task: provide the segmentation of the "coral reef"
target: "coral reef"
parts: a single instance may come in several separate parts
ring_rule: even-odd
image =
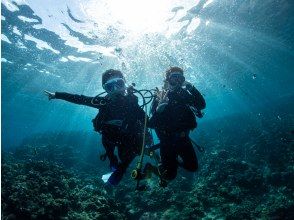
[[[97,180],[93,179],[82,180],[73,173],[66,170],[58,165],[51,162],[43,161],[32,161],[24,163],[15,161],[11,157],[8,162],[7,159],[2,166],[2,219],[92,219],[126,219],[125,210],[123,206],[108,196],[104,188],[100,187],[102,183]]]
[[[246,129],[242,136],[224,128],[216,129],[215,133],[201,133],[205,142],[206,153],[198,154],[200,163],[199,171],[194,175],[179,169],[178,177],[165,188],[158,187],[158,177],[143,181],[147,186],[147,191],[135,191],[135,183],[127,172],[119,186],[113,188],[104,184],[100,178],[102,174],[108,172],[108,164],[103,164],[99,159],[97,149],[94,153],[95,143],[92,148],[64,143],[60,140],[53,143],[47,139],[28,141],[12,152],[2,152],[2,219],[139,219],[143,220],[156,219],[253,219],[294,219],[294,170],[293,131],[286,130],[283,126],[269,125],[267,130],[260,130],[253,127]],[[129,171],[136,165],[132,164]],[[70,137],[64,140],[74,139]]]

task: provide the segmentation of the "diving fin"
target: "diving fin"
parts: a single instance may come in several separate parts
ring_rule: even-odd
[[[112,172],[102,175],[102,179],[104,183],[108,182],[108,181],[110,177],[113,173],[114,172]]]

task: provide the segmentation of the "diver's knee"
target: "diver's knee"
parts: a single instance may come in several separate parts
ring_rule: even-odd
[[[196,172],[198,169],[198,163],[192,163],[190,164],[189,164],[183,167],[185,168],[185,169],[191,172]]]

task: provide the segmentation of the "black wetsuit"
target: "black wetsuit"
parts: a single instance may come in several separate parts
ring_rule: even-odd
[[[102,134],[102,143],[106,151],[106,153],[110,161],[110,165],[116,168],[116,170],[112,176],[113,177],[112,184],[118,184],[127,168],[129,165],[139,152],[142,144],[142,133],[145,117],[145,113],[138,104],[138,99],[134,94],[129,94],[125,96],[121,95],[100,97],[89,97],[81,95],[77,95],[66,93],[56,92],[54,97],[73,103],[93,107],[99,109],[99,112],[93,121],[93,124],[96,131]],[[116,145],[118,148],[118,154],[120,161],[120,163],[114,153]]]
[[[199,111],[205,108],[206,104],[204,98],[194,86],[189,92],[181,88],[174,91],[169,91],[167,96],[169,100],[168,103],[161,112],[156,111],[158,104],[158,100],[155,100],[152,104],[152,108],[151,110],[153,114],[149,122],[149,127],[154,128],[160,140],[160,150],[163,178],[170,180],[174,179],[177,174],[177,167],[180,165],[187,170],[193,172],[198,169],[198,160],[189,136],[189,131],[195,129],[197,125],[195,116],[190,107],[192,107]],[[179,165],[177,158],[179,155],[182,159],[183,163]]]

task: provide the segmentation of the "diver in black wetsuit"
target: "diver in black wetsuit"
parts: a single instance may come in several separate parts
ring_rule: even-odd
[[[195,114],[199,117],[202,117],[201,110],[205,108],[206,104],[204,99],[200,92],[193,86],[185,80],[182,69],[178,67],[172,67],[166,71],[165,85],[162,91],[157,91],[157,97],[153,102],[151,108],[152,117],[150,118],[149,125],[150,128],[154,128],[160,141],[160,149],[161,163],[160,167],[161,173],[161,177],[166,180],[171,180],[175,178],[177,174],[177,168],[180,166],[189,171],[194,172],[198,169],[198,160],[189,136],[189,132],[197,126]],[[178,156],[181,156],[182,162],[178,162]],[[185,85],[185,89],[181,87]]]
[[[145,113],[140,107],[138,103],[138,98],[130,91],[126,88],[124,76],[120,71],[111,69],[103,73],[102,78],[102,85],[107,93],[107,95],[103,97],[90,97],[60,92],[53,93],[46,91],[45,92],[49,99],[60,99],[77,104],[93,107],[99,109],[99,112],[93,121],[93,124],[96,131],[102,134],[102,143],[106,151],[106,154],[110,161],[110,168],[114,171],[108,180],[108,184],[117,185],[120,181],[128,166],[140,151],[142,145],[143,129],[145,117]],[[118,148],[118,154],[120,162],[114,152],[116,145]]]

